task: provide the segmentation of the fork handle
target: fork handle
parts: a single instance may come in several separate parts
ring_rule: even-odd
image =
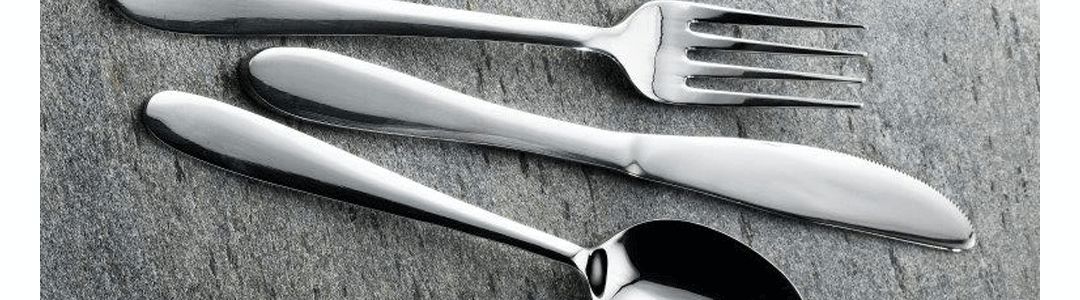
[[[484,101],[393,70],[327,51],[302,48],[271,48],[252,53],[240,63],[241,82],[250,96],[285,114],[314,122],[354,129],[496,146],[537,153],[611,168],[624,169],[632,164],[630,145],[633,141],[632,134],[598,129],[530,114]]]
[[[514,17],[438,7],[407,2],[383,0],[357,0],[351,1],[329,0],[112,0],[122,13],[135,21],[157,28],[188,33],[219,35],[253,35],[257,34],[290,35],[346,34],[361,35],[401,35],[496,40],[574,47],[581,47],[585,40],[602,28],[567,23]]]

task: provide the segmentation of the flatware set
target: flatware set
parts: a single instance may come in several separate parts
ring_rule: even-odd
[[[889,167],[847,154],[807,146],[737,138],[660,135],[604,130],[544,117],[487,102],[360,59],[321,50],[304,48],[268,48],[251,52],[238,62],[237,72],[244,91],[252,99],[287,116],[324,125],[398,135],[509,148],[611,169],[642,179],[689,190],[783,216],[950,251],[962,251],[975,246],[974,228],[958,206],[929,185]],[[676,220],[655,220],[634,225],[595,247],[584,247],[459,201],[282,124],[212,99],[178,91],[164,91],[152,96],[141,112],[142,122],[159,140],[183,153],[223,169],[264,182],[444,226],[510,245],[571,265],[588,285],[591,299],[802,299],[797,289],[778,267],[743,243],[707,226]],[[154,28],[199,35],[384,35],[458,38],[552,45],[598,53],[616,61],[639,94],[657,102],[676,105],[862,107],[856,102],[718,90],[692,87],[685,81],[696,77],[719,78],[807,80],[862,84],[864,78],[715,63],[690,59],[687,53],[698,49],[821,56],[866,57],[867,53],[783,44],[709,34],[691,28],[696,23],[866,29],[862,25],[788,17],[682,1],[648,1],[610,28],[498,15],[389,0],[110,0],[112,7],[131,20]]]

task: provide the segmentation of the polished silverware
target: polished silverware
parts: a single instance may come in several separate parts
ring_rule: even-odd
[[[657,1],[645,3],[620,23],[607,28],[464,11],[405,2],[377,0],[357,1],[266,0],[112,0],[123,14],[135,21],[156,28],[187,33],[220,35],[293,34],[369,34],[423,36],[495,40],[563,46],[603,54],[617,61],[640,93],[653,100],[675,104],[720,105],[861,107],[859,103],[808,98],[704,89],[687,86],[685,80],[690,77],[714,77],[819,80],[843,82],[864,82],[862,78],[740,66],[691,60],[686,55],[688,50],[696,49],[836,56],[867,56],[863,53],[789,45],[714,35],[690,30],[690,24],[697,22],[804,27],[863,28],[859,25],[793,18],[681,1]]]
[[[145,107],[143,122],[152,133],[167,144],[191,156],[230,171],[277,185],[377,209],[452,228],[515,246],[568,264],[576,268],[589,285],[593,299],[801,299],[800,295],[783,273],[760,255],[738,241],[710,228],[688,222],[668,220],[641,223],[619,233],[598,247],[586,248],[507,219],[458,200],[403,177],[310,136],[257,115],[211,99],[181,92],[167,91],[153,96]]]
[[[532,152],[622,171],[633,176],[681,187],[784,215],[929,246],[959,251],[974,246],[974,230],[962,211],[948,199],[921,181],[881,165],[845,154],[807,146],[733,138],[654,135],[607,131],[530,114],[480,100],[393,70],[327,51],[302,48],[271,48],[252,53],[239,64],[243,88],[254,98],[287,115],[314,122],[361,130],[496,146]]]

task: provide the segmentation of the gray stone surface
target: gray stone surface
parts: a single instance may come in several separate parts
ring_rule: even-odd
[[[779,58],[770,56],[694,54],[702,58],[869,77],[866,84],[694,82],[746,90],[864,101],[862,110],[673,107],[638,98],[615,64],[597,55],[544,46],[427,38],[329,37],[215,38],[173,34],[136,25],[108,10],[102,1],[41,1],[41,297],[49,299],[585,299],[585,288],[570,268],[520,250],[439,227],[266,185],[224,172],[181,155],[151,137],[136,120],[139,107],[152,93],[172,89],[200,94],[267,115],[424,184],[494,212],[589,246],[632,224],[655,218],[678,218],[705,224],[750,244],[786,272],[808,299],[1035,299],[1039,292],[1039,18],[1037,1],[746,0],[702,1],[741,9],[867,24],[870,30],[798,30],[767,28],[705,28],[752,38],[870,52],[868,59]],[[515,151],[327,128],[285,119],[254,106],[238,90],[233,65],[248,51],[271,46],[306,46],[334,51],[378,63],[483,99],[554,118],[608,129],[683,135],[734,136],[811,145],[873,159],[918,177],[953,199],[971,216],[980,244],[970,252],[951,253],[772,216],[682,190],[636,180],[613,172]],[[607,26],[633,10],[642,1],[588,0],[445,0],[432,2],[438,6]]]

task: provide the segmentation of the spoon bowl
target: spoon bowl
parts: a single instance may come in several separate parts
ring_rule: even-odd
[[[494,214],[417,183],[310,136],[260,116],[208,98],[180,92],[167,91],[154,95],[145,107],[143,121],[151,133],[167,144],[193,157],[232,172],[270,183],[321,196],[364,206],[447,227],[508,244],[572,265],[578,269],[588,283],[593,299],[800,299],[799,294],[783,274],[763,257],[738,241],[708,227],[682,221],[651,221],[634,226],[616,235],[599,247],[589,249]]]
[[[588,280],[593,299],[801,299],[800,294],[783,273],[755,251],[738,241],[713,229],[689,222],[673,220],[656,220],[635,225],[616,235],[600,246],[579,254],[584,264],[578,265]]]

